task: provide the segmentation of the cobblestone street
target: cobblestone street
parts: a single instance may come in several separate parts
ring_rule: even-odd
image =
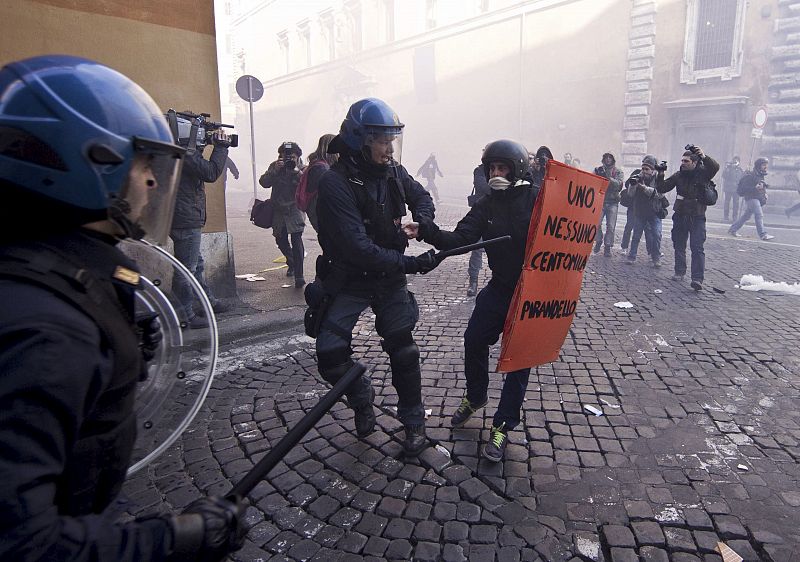
[[[250,496],[247,542],[233,560],[345,560],[496,561],[570,560],[710,562],[723,560],[714,550],[721,540],[748,561],[800,561],[800,325],[800,300],[796,296],[744,291],[734,287],[743,274],[759,273],[775,281],[797,282],[799,247],[710,235],[706,243],[706,284],[700,294],[671,279],[673,258],[668,225],[664,225],[663,268],[653,270],[643,250],[636,265],[627,265],[622,255],[590,257],[575,319],[558,361],[532,370],[521,424],[512,434],[505,462],[496,465],[481,458],[502,384],[502,374],[492,374],[489,404],[461,429],[450,429],[449,418],[464,394],[462,336],[475,299],[466,297],[468,256],[450,258],[429,275],[408,277],[422,312],[415,334],[421,353],[424,398],[431,446],[412,463],[401,456],[402,427],[393,416],[397,402],[388,365],[368,312],[360,319],[354,339],[355,358],[369,366],[376,394],[379,430],[362,442],[354,436],[351,410],[339,402]],[[223,494],[329,390],[316,371],[313,342],[298,330],[277,334],[262,357],[237,360],[237,349],[226,350],[208,399],[192,425],[166,454],[126,483],[120,509],[134,516],[161,510],[179,510],[203,494]],[[446,208],[438,222],[452,228],[463,211]],[[428,247],[415,242],[409,253],[419,253]],[[634,308],[615,308],[617,301],[630,301]],[[480,283],[489,280],[485,264]],[[586,406],[602,411],[594,416]],[[499,345],[491,351],[496,362]]]

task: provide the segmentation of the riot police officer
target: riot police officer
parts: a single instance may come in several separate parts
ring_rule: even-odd
[[[339,160],[322,177],[319,183],[319,240],[323,253],[318,262],[317,273],[329,301],[316,341],[318,367],[323,378],[333,384],[345,374],[352,364],[352,331],[362,311],[369,306],[374,312],[376,329],[389,356],[393,383],[398,395],[397,415],[405,430],[404,450],[407,455],[417,455],[427,444],[421,390],[419,351],[412,334],[419,312],[413,294],[407,291],[406,273],[426,273],[438,265],[432,250],[415,258],[403,255],[408,241],[400,225],[409,207],[415,220],[434,220],[434,207],[431,197],[419,183],[412,179],[400,162],[403,127],[394,111],[383,100],[368,98],[357,102],[350,107],[339,133],[329,145],[329,152],[339,154]],[[363,438],[373,432],[376,420],[373,408],[374,392],[369,377],[361,377],[346,392],[350,407],[354,410],[356,434]],[[306,289],[307,301],[311,292]]]
[[[90,60],[64,56],[42,56],[6,65],[0,72],[0,188],[4,202],[0,211],[0,373],[0,495],[0,560],[92,560],[96,561],[217,560],[241,545],[241,505],[221,498],[202,498],[177,517],[157,516],[118,524],[103,513],[119,493],[129,464],[137,427],[133,404],[143,360],[133,314],[134,297],[140,283],[137,266],[115,247],[122,238],[140,238],[147,232],[161,242],[166,241],[183,150],[174,144],[168,125],[156,104],[140,87],[118,72]],[[151,322],[146,330],[151,335],[156,331]]]
[[[522,268],[530,220],[538,189],[531,184],[528,153],[524,146],[512,140],[498,140],[487,145],[482,156],[484,172],[491,190],[490,195],[478,200],[452,232],[442,230],[430,221],[420,221],[418,233],[424,240],[442,251],[500,236],[511,235],[511,242],[486,246],[486,252],[492,276],[489,282],[477,295],[473,312],[464,335],[466,395],[452,417],[451,426],[461,428],[471,416],[488,403],[489,347],[498,341]],[[529,368],[506,374],[499,405],[495,414],[489,440],[483,450],[484,457],[493,462],[502,461],[508,441],[507,432],[520,424],[521,410],[530,372]],[[408,234],[418,234],[411,229]]]

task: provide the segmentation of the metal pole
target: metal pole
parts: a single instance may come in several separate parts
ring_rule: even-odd
[[[284,457],[290,450],[298,444],[305,435],[331,408],[344,394],[347,388],[357,379],[364,374],[366,367],[360,363],[355,363],[347,372],[319,402],[267,453],[230,491],[227,496],[245,496],[260,482],[265,478],[268,474]]]
[[[249,114],[251,138],[251,155],[252,177],[254,193],[254,199],[257,198],[256,164],[255,138],[254,133],[253,108],[253,103],[252,101],[253,97],[252,78],[248,78],[248,86]]]

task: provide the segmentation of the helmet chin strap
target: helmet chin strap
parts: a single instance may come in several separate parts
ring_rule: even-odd
[[[129,238],[139,240],[143,238],[146,233],[138,224],[129,218],[129,214],[131,209],[129,204],[125,199],[115,198],[110,206],[108,210],[108,219],[120,229],[123,235],[121,238]]]

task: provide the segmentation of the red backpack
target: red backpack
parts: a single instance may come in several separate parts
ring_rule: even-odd
[[[311,169],[315,166],[322,166],[324,171],[330,167],[326,161],[322,160],[317,160],[306,167],[303,171],[297,187],[295,198],[296,205],[301,211],[306,212],[311,202],[317,193],[316,190],[312,191],[308,191],[308,177]]]

